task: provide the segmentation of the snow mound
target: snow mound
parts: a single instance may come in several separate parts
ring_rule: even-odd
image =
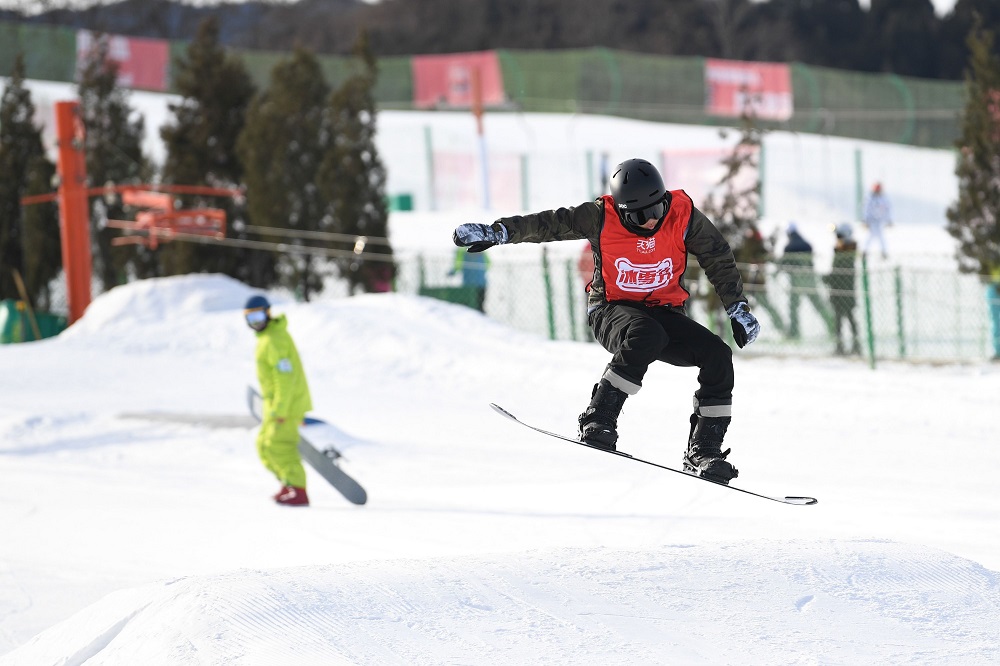
[[[46,631],[1,661],[8,666],[45,663],[81,664],[94,657],[106,665],[150,663],[343,664],[533,663],[543,645],[547,661],[579,664],[652,663],[848,663],[863,653],[869,663],[996,663],[1000,658],[995,622],[1000,596],[997,573],[941,551],[878,541],[779,542],[764,540],[703,546],[677,545],[642,551],[563,549],[529,552],[516,556],[365,562],[264,571],[243,570],[217,575],[185,578],[117,592]]]
[[[530,334],[515,331],[470,308],[430,298],[401,294],[372,294],[300,303],[267,291],[273,314],[287,314],[290,330],[311,378],[346,376],[442,379],[450,376],[456,381],[481,381],[484,366],[498,371],[514,357],[542,369],[552,366],[551,350],[560,346]],[[49,344],[66,344],[89,353],[108,349],[134,356],[184,355],[206,359],[211,356],[216,363],[243,363],[252,358],[255,338],[240,313],[249,295],[263,293],[225,275],[196,274],[143,280],[116,287],[95,299],[81,319]]]
[[[67,331],[71,334],[91,333],[115,325],[158,324],[179,318],[240,309],[251,294],[259,292],[228,276],[215,274],[192,274],[179,276],[140,280],[116,287],[95,298],[81,319]]]

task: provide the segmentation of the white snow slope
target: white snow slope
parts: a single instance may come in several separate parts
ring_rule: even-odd
[[[532,424],[570,434],[608,357],[597,345],[548,341],[511,331],[466,308],[415,297],[382,295],[303,304],[277,303],[300,347],[319,415],[336,424],[347,470],[369,490],[369,504],[353,507],[309,470],[310,508],[282,509],[269,500],[277,485],[255,458],[252,427],[243,425],[245,386],[254,382],[253,339],[239,312],[250,289],[228,278],[202,275],[144,281],[115,289],[96,299],[82,321],[57,338],[0,350],[0,665],[62,664],[993,664],[1000,663],[1000,511],[995,417],[1000,374],[997,365],[928,367],[837,361],[736,360],[735,416],[728,439],[743,487],[772,494],[812,494],[820,504],[803,507],[770,502],[540,435],[502,419],[487,406],[493,400]],[[696,370],[657,366],[625,408],[620,423],[622,449],[675,466],[683,449]]]

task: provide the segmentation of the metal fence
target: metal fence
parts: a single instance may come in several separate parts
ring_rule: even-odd
[[[978,362],[1000,358],[1000,295],[977,276],[944,270],[929,270],[883,264],[872,266],[860,255],[854,268],[830,269],[820,272],[810,266],[777,262],[759,266],[740,265],[743,276],[761,270],[760,277],[746,285],[746,293],[762,326],[760,338],[740,355],[787,357],[852,357],[875,366],[879,361],[941,362]],[[586,318],[586,295],[575,257],[555,255],[541,247],[538,258],[496,256],[489,270],[484,309],[486,316],[515,328],[554,340],[592,341]],[[467,304],[472,304],[459,276],[449,274],[453,261],[450,255],[428,253],[400,257],[396,290]],[[688,314],[732,343],[730,324],[705,277],[696,270],[688,270],[687,283],[691,295]],[[855,280],[855,289],[837,289],[840,277]],[[841,318],[839,346],[836,335],[838,309]],[[851,317],[856,327],[856,340],[852,334]]]
[[[700,57],[650,55],[600,48],[545,51],[497,50],[507,102],[493,111],[512,109],[526,112],[591,113],[681,124],[732,125],[735,119],[715,116],[705,111],[705,59]],[[794,63],[790,67],[794,111],[789,121],[763,124],[769,128],[941,148],[952,148],[964,104],[963,81],[942,81],[845,71]],[[9,76],[17,53],[25,53],[27,78],[72,82],[76,73],[77,32],[74,28],[0,21],[0,76]],[[393,56],[378,59],[379,74],[374,94],[380,109],[413,109],[414,82],[410,56]],[[272,69],[288,53],[232,48],[232,54],[241,59],[255,83],[262,88],[268,86]],[[338,87],[358,66],[350,56],[318,55],[318,59],[330,86]],[[168,44],[173,59],[185,54],[188,42],[176,40]]]

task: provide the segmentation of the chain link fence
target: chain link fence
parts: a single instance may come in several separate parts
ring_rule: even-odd
[[[871,263],[859,255],[853,267],[816,270],[807,262],[783,261],[754,265],[740,265],[750,303],[762,326],[759,339],[740,353],[746,356],[796,357],[849,357],[875,365],[881,361],[940,362],[978,362],[1000,358],[1000,294],[977,276],[950,271]],[[555,340],[592,341],[586,313],[586,295],[577,255],[537,248],[537,256],[492,254],[483,308],[485,315],[513,328]],[[452,272],[453,256],[432,252],[400,257],[396,288],[403,293],[419,294],[476,307],[474,288],[463,286],[460,274]],[[710,285],[693,260],[685,279],[690,292],[689,315],[733,344],[730,323]]]

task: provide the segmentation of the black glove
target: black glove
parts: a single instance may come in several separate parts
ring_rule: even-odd
[[[750,311],[747,302],[738,302],[731,305],[727,310],[727,314],[730,318],[735,341],[740,349],[751,343],[756,339],[760,331],[760,326],[758,321]]]
[[[507,229],[501,223],[499,231],[494,230],[492,226],[481,224],[470,223],[458,226],[453,233],[453,241],[457,246],[469,248],[469,252],[481,252],[492,246],[506,243],[508,239]]]

